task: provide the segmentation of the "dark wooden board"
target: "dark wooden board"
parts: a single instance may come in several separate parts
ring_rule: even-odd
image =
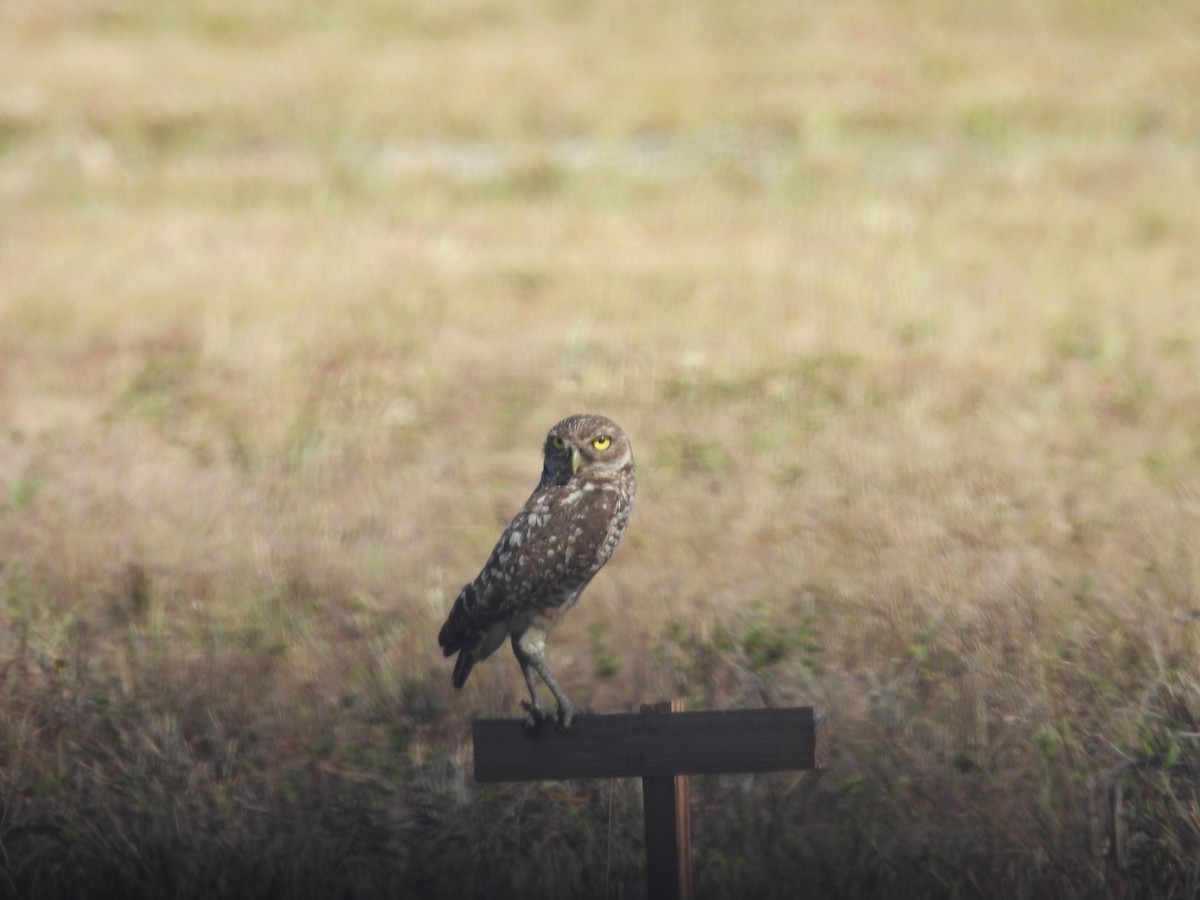
[[[478,782],[550,780],[602,777],[646,777],[689,774],[743,773],[813,769],[816,763],[816,732],[812,707],[775,709],[576,715],[571,732],[565,734],[548,722],[536,735],[527,735],[518,719],[478,719],[473,722],[475,777]]]

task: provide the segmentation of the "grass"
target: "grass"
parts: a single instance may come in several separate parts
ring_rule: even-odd
[[[469,718],[514,714],[524,685],[510,659],[487,663],[458,695],[433,639],[449,604],[534,482],[545,427],[584,408],[612,415],[633,437],[642,487],[623,546],[552,641],[554,671],[579,701],[612,712],[679,695],[694,708],[806,704],[822,711],[831,751],[827,770],[803,777],[697,779],[694,818],[698,896],[887,896],[1186,897],[1200,892],[1200,541],[1200,217],[1198,14],[1189,3],[850,4],[418,3],[18,2],[0,13],[0,896],[628,896],[642,879],[639,798],[632,782],[478,787],[471,777]]]

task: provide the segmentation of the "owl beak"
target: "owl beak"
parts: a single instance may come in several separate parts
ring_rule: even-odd
[[[578,473],[583,464],[583,458],[578,446],[571,446],[571,466],[572,476]]]

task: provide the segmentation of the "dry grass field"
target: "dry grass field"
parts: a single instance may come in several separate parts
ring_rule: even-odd
[[[10,0],[0,5],[0,897],[638,897],[643,873],[636,782],[478,787],[471,777],[469,719],[515,715],[525,686],[506,648],[454,693],[435,637],[449,604],[536,481],[545,428],[572,411],[607,413],[632,435],[642,484],[627,539],[550,643],[550,663],[570,694],[606,712],[680,695],[695,709],[813,704],[825,718],[830,764],[820,774],[698,779],[693,792],[698,897],[1195,897],[1200,891],[1200,7],[1190,0],[812,2],[512,0],[254,0]]]

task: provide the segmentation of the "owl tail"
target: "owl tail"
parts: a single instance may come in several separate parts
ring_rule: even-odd
[[[439,634],[438,640],[443,652],[446,657],[458,652],[452,678],[452,682],[455,688],[462,688],[477,660],[476,653],[471,648],[478,643],[478,634],[474,633],[471,624],[471,613],[477,602],[477,592],[473,583],[464,586]]]
[[[476,661],[475,656],[468,650],[464,649],[459,652],[455,665],[452,677],[452,684],[457,689],[461,689],[465,683]]]

